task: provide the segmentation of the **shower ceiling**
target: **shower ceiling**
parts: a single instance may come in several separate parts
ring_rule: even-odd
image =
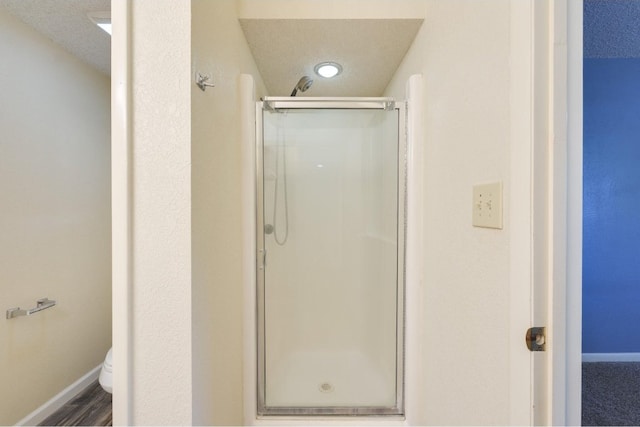
[[[308,91],[297,96],[381,96],[411,45],[422,23],[423,19],[241,19],[240,23],[268,92],[272,96],[288,96],[301,76],[308,75],[314,79],[314,84]],[[343,66],[342,74],[333,79],[325,79],[314,74],[314,65],[326,61],[335,61]]]

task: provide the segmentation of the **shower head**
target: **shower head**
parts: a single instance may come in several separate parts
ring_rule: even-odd
[[[293,90],[290,96],[296,96],[296,95],[299,89],[300,92],[305,92],[306,90],[310,88],[313,83],[313,81],[310,77],[306,76],[303,76],[298,82],[294,89]]]

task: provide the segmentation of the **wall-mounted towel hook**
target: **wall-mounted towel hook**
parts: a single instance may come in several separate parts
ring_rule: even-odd
[[[211,77],[200,73],[198,73],[196,77],[196,83],[199,88],[203,91],[205,91],[207,87],[214,87],[215,85],[211,83],[207,83]]]
[[[26,310],[20,309],[19,307],[6,310],[6,319],[9,319],[21,316],[28,316],[41,311],[52,307],[56,305],[56,301],[45,298],[37,300],[37,306],[33,308]]]

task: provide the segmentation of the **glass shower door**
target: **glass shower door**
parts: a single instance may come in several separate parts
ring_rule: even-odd
[[[328,414],[358,415],[402,414],[403,406],[404,185],[405,151],[401,132],[402,110],[387,102],[368,104],[332,101],[340,108],[327,108],[321,101],[307,102],[300,100],[279,108],[277,103],[268,104],[271,108],[262,110],[262,137],[258,144],[258,331],[258,387],[259,413],[263,415]]]

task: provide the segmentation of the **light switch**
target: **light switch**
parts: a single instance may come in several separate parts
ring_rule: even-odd
[[[472,224],[476,227],[480,227],[502,229],[502,182],[476,185],[473,188]]]

